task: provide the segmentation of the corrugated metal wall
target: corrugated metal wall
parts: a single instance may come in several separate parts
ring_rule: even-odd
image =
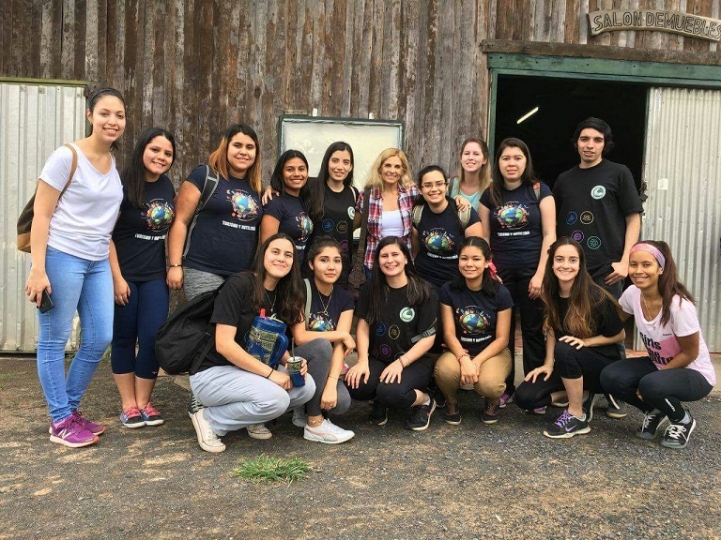
[[[649,197],[645,204],[642,239],[662,239],[670,245],[682,280],[697,300],[704,338],[712,351],[721,351],[721,91],[713,91],[667,88],[654,88],[650,90],[644,179],[647,183]]]
[[[37,324],[35,307],[27,301],[24,291],[31,257],[16,250],[16,223],[19,213],[34,192],[38,175],[48,155],[57,147],[66,142],[76,140],[84,135],[84,117],[85,103],[83,88],[67,86],[0,83],[0,206],[2,213],[0,220],[0,234],[2,238],[2,260],[0,271],[0,351],[13,352],[34,352],[36,344]],[[71,348],[75,348],[78,334],[74,331],[70,343]]]

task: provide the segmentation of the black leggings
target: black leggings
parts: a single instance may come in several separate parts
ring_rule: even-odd
[[[555,365],[552,373],[547,381],[543,381],[543,376],[537,377],[536,382],[523,382],[516,390],[514,399],[518,406],[524,409],[529,410],[550,405],[552,392],[565,390],[561,378],[576,379],[583,377],[583,388],[593,393],[603,393],[603,388],[600,381],[601,371],[618,360],[610,359],[596,352],[593,347],[575,348],[565,342],[557,341],[554,350]]]
[[[672,422],[681,421],[686,414],[680,402],[697,401],[708,395],[713,387],[700,372],[687,368],[680,368],[660,370],[655,366],[649,357],[622,360],[604,369],[601,375],[601,383],[606,391],[646,413],[656,409],[667,415]],[[643,400],[639,399],[637,391],[641,394]]]
[[[352,399],[365,401],[376,400],[388,407],[394,409],[406,409],[412,406],[416,399],[415,389],[425,392],[431,382],[435,360],[428,357],[422,357],[411,364],[403,370],[400,383],[389,384],[380,382],[380,375],[388,365],[374,358],[369,359],[370,373],[367,384],[361,380],[359,387],[355,389],[347,387]]]

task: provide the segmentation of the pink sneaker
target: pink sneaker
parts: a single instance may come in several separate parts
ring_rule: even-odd
[[[500,398],[499,408],[504,409],[502,408],[506,408],[507,404],[512,403],[513,401],[513,394],[503,393]]]
[[[50,441],[55,443],[64,445],[73,448],[78,448],[93,445],[99,441],[99,437],[86,429],[81,420],[76,415],[71,415],[57,424],[51,422],[51,430]]]
[[[104,433],[106,429],[104,425],[97,424],[83,417],[82,413],[78,409],[71,414],[79,419],[86,429],[95,435],[100,435]]]

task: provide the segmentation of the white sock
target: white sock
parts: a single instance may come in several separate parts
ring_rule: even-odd
[[[431,401],[431,400],[430,396],[422,405],[430,405]]]

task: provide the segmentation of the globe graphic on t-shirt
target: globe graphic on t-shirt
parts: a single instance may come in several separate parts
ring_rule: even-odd
[[[425,241],[426,248],[431,252],[436,253],[440,253],[448,251],[451,247],[451,242],[447,235],[442,231],[434,231],[436,230],[430,232]]]
[[[236,217],[240,219],[248,219],[256,216],[257,212],[257,203],[246,191],[233,191],[231,195],[231,199]]]
[[[488,325],[490,321],[486,315],[482,311],[477,308],[467,308],[461,311],[459,321],[464,330],[470,334],[477,334],[482,332]]]
[[[525,215],[525,213],[523,209],[517,206],[510,206],[504,208],[500,210],[498,216],[499,220],[504,227],[512,227],[517,225],[523,222]]]
[[[170,209],[166,205],[153,207],[150,214],[150,218],[154,226],[162,225],[169,221],[171,217]]]

